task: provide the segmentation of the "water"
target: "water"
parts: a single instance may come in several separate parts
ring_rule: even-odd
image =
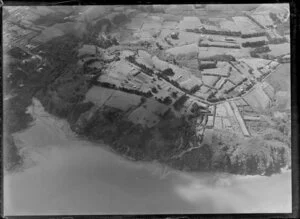
[[[192,173],[184,173],[172,170],[156,163],[131,162],[109,151],[106,147],[79,140],[70,132],[66,122],[54,118],[45,113],[39,102],[35,100],[34,107],[27,109],[36,119],[34,125],[25,131],[14,136],[22,152],[26,157],[23,172],[5,173],[4,182],[4,210],[6,215],[85,214],[117,214],[172,213],[216,213],[257,212],[291,212],[291,173],[287,172],[270,177],[254,176],[238,176],[226,174]]]

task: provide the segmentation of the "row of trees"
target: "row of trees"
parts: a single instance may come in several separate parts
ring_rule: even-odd
[[[216,60],[209,62],[204,62],[203,64],[200,60],[199,70],[207,69],[216,68],[217,62]]]
[[[204,61],[223,61],[227,62],[232,61],[236,61],[235,57],[231,55],[227,54],[220,54],[211,56],[208,57],[200,58],[200,62],[201,60]]]
[[[219,35],[230,36],[241,36],[241,32],[239,31],[221,30],[223,29],[218,30],[214,30],[202,28],[203,29],[195,28],[193,29],[186,29],[187,32],[201,33],[204,34]]]
[[[100,82],[98,81],[93,84],[97,85],[101,85],[100,86],[109,88],[118,90],[138,95],[148,98],[153,96],[152,92],[150,91],[146,92],[140,91],[136,89],[131,89],[122,87],[118,87],[114,84],[109,83],[105,82]]]
[[[250,56],[255,58],[259,58],[261,53],[266,53],[271,51],[269,47],[270,46],[261,46],[263,47],[258,47],[254,48],[251,52],[250,50]]]
[[[242,46],[245,47],[261,47],[267,44],[268,43],[264,40],[260,40],[262,41],[248,42],[246,42],[242,43]]]
[[[199,42],[199,47],[213,47],[228,48],[233,48],[238,49],[241,47],[237,44],[221,44],[223,45],[219,44],[209,43],[204,43],[200,41]]]
[[[255,32],[246,34],[242,34],[241,37],[242,38],[250,38],[255,37],[266,36],[266,32],[265,31],[261,31],[259,32]]]

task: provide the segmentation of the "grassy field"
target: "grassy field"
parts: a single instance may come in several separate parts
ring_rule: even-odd
[[[270,103],[270,99],[267,95],[263,90],[261,85],[259,84],[257,84],[253,90],[251,92],[244,96],[244,100],[254,109],[258,111],[264,110],[268,107]]]
[[[259,26],[255,24],[248,18],[244,16],[235,16],[237,17],[233,17],[233,19],[235,23],[243,34],[245,34],[257,32],[262,31],[262,30]]]
[[[139,104],[141,100],[141,97],[137,95],[123,92],[116,90],[101,87],[93,86],[86,94],[86,101],[90,101],[99,106],[100,107],[104,105],[115,108],[120,109],[124,111],[128,110],[130,107],[135,106]]]
[[[188,44],[190,45],[185,45],[171,48],[167,50],[166,49],[166,53],[169,53],[175,56],[182,54],[184,55],[197,54],[198,52],[198,48],[197,44]]]
[[[286,64],[280,65],[276,70],[276,71],[271,74],[266,80],[275,90],[276,91],[288,91],[290,92],[291,85],[290,84],[290,64],[288,63]]]
[[[276,57],[287,54],[290,54],[290,43],[285,43],[281,44],[275,44],[269,45],[271,51],[267,54],[269,54]]]

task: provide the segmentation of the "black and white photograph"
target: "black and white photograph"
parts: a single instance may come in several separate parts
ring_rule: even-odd
[[[5,216],[33,215],[109,215],[212,214],[292,213],[292,147],[290,7],[289,3],[257,4],[246,4],[76,5],[6,5],[2,6],[3,73],[3,211]]]

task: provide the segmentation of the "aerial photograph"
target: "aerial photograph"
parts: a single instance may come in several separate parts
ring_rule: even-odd
[[[4,216],[31,215],[107,215],[261,213],[292,213],[291,158],[291,110],[290,13],[289,3],[270,4],[178,4],[152,5],[6,6],[2,6],[3,66],[3,178]]]

